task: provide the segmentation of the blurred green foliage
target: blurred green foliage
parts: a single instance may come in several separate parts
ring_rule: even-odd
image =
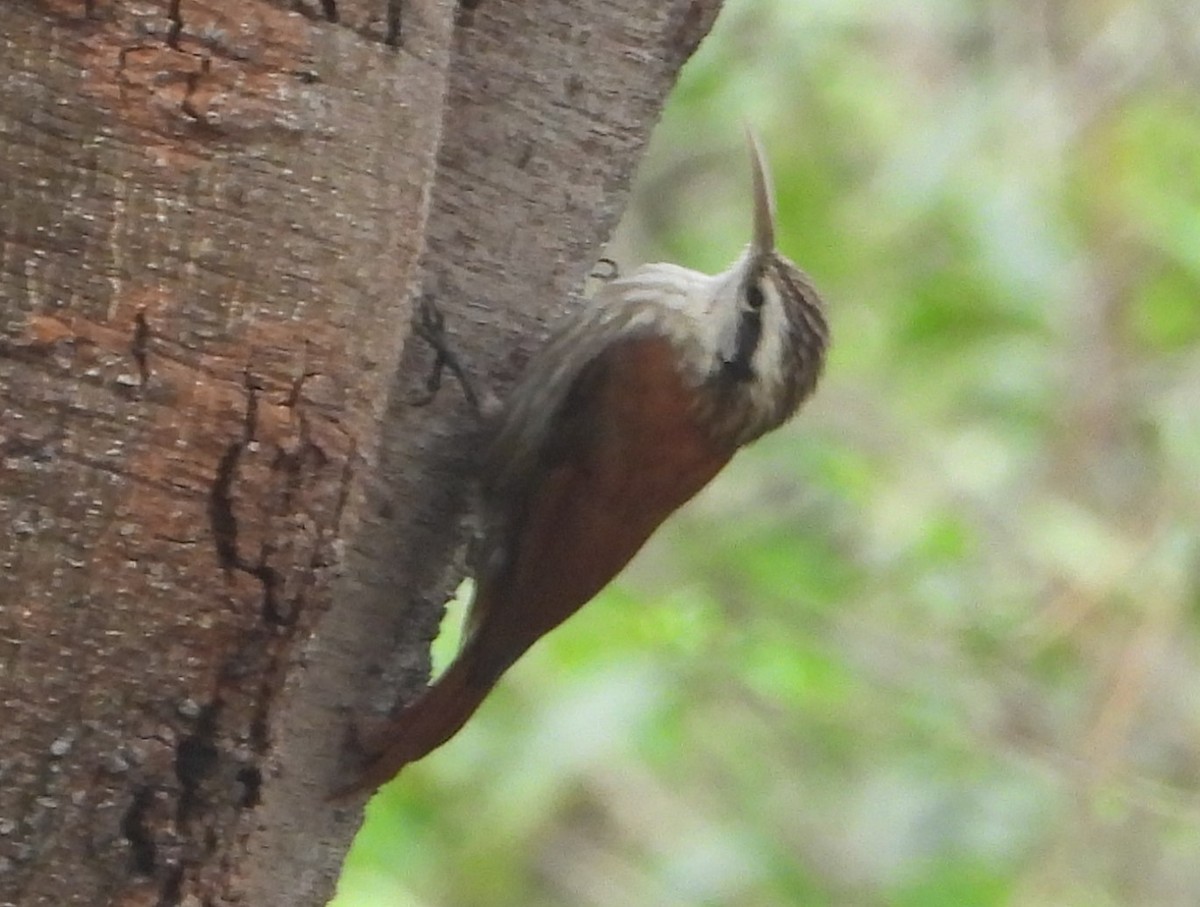
[[[378,795],[348,866],[336,907],[608,905],[1194,905],[1200,902],[1200,109],[1200,16],[1178,4],[1072,0],[1057,4],[729,0],[714,32],[687,68],[648,154],[614,254],[626,266],[661,258],[712,271],[723,268],[749,237],[744,121],[757,125],[775,169],[782,248],[809,270],[829,301],[836,342],[821,391],[793,424],[740,455],[715,484],[668,524],[615,585],[519,663],[464,733]]]

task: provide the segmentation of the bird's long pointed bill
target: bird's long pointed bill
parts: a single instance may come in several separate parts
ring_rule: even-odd
[[[770,172],[757,137],[751,129],[747,128],[746,133],[751,158],[754,202],[754,225],[753,248],[756,253],[764,254],[774,250],[774,206],[773,191]]]

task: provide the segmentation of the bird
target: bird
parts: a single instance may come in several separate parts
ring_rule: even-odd
[[[740,449],[788,420],[814,391],[821,375],[830,338],[825,305],[809,277],[776,249],[774,200],[770,173],[757,137],[747,128],[754,214],[751,242],[727,270],[712,276],[670,263],[649,264],[611,280],[569,314],[544,347],[534,355],[490,423],[478,471],[478,533],[469,559],[476,590],[465,620],[460,649],[449,667],[408,706],[374,727],[362,744],[363,768],[337,797],[376,787],[448,741],[462,728],[505,672],[534,643],[581,608],[615,577],[668,516],[702,489]]]

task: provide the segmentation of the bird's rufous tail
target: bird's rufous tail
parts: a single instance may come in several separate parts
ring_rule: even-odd
[[[464,651],[447,669],[444,673],[415,700],[397,715],[366,732],[360,742],[367,761],[360,775],[349,784],[337,790],[330,799],[340,799],[365,790],[376,788],[396,775],[404,766],[425,756],[454,736],[477,709],[492,687],[494,683],[480,683],[472,677],[471,660]]]

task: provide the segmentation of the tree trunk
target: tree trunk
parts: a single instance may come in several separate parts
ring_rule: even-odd
[[[453,386],[427,408],[408,405],[432,365],[429,350],[406,342],[413,299],[434,295],[473,374],[501,392],[590,267],[619,212],[634,163],[677,71],[710,25],[719,0],[580,4],[564,0],[371,0],[88,2],[28,0],[8,4],[0,24],[0,865],[0,905],[323,904],[361,812],[322,800],[344,770],[343,740],[350,717],[412,694],[423,682],[443,599],[458,575],[472,420]]]

